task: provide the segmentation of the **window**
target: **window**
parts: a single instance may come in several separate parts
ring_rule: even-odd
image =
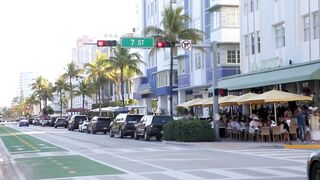
[[[308,41],[310,39],[309,35],[310,29],[310,25],[309,16],[307,15],[308,16],[304,16],[303,19],[304,36],[304,41]]]
[[[319,38],[319,12],[315,12],[314,14],[313,12],[313,38],[315,39]]]
[[[254,0],[250,0],[250,12],[253,12],[254,10]]]
[[[255,54],[255,34],[253,33],[251,33],[251,53],[254,54]]]
[[[234,50],[227,50],[227,63],[236,63],[236,51]]]
[[[224,16],[225,21],[223,23],[222,21],[222,26],[229,27],[238,27],[238,10],[237,8],[233,8],[229,7],[231,8],[224,8],[224,12],[225,16]]]
[[[240,63],[240,50],[237,50],[237,63]]]
[[[163,72],[161,72],[157,73],[157,81],[156,85],[157,87],[161,87],[168,86],[169,84],[169,72],[167,71]]]
[[[245,42],[245,55],[248,56],[249,54],[249,39],[248,35],[246,35],[244,36]]]
[[[201,69],[202,67],[202,59],[201,52],[197,51],[196,51],[194,56],[195,62],[195,70]]]
[[[221,62],[220,51],[218,49],[217,54],[217,64],[220,64]]]
[[[179,65],[179,74],[181,74],[185,73],[185,61],[184,60],[180,60],[178,61]]]
[[[248,5],[247,0],[244,0],[244,14],[246,15],[248,11]]]
[[[221,24],[220,23],[220,17],[221,19],[220,15],[221,16],[220,12],[220,8],[219,10],[213,12],[213,29],[215,29],[220,28]]]
[[[285,46],[285,31],[284,24],[282,23],[275,26],[275,36],[276,44],[276,48],[280,48]]]
[[[260,33],[259,31],[256,32],[257,40],[257,53],[260,53],[261,51],[261,46]]]
[[[195,18],[194,21],[194,28],[200,30],[202,29],[201,21],[200,18]]]

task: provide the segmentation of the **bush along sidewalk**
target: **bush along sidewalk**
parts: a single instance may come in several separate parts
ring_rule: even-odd
[[[169,122],[164,125],[164,129],[163,139],[167,141],[171,141],[190,142],[204,142],[213,141],[214,139],[214,132],[210,125],[208,121],[201,120],[197,119],[193,120],[186,120],[182,119],[182,120],[173,121]]]

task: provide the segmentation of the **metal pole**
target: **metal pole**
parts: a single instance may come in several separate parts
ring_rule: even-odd
[[[214,126],[215,140],[219,140],[220,139],[219,134],[219,122],[218,124],[219,118],[219,113],[218,94],[217,96],[214,92],[213,94],[213,122]],[[213,89],[213,93],[215,89],[218,88],[218,84],[217,69],[217,65],[216,50],[217,44],[214,40],[211,44],[211,48],[212,58],[212,71],[213,79],[212,77]]]

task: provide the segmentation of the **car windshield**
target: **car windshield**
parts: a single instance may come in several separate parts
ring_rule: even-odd
[[[85,116],[76,116],[75,119],[77,121],[83,121],[87,120],[87,117]]]
[[[170,116],[154,116],[152,122],[153,124],[157,124],[161,125],[169,121],[170,121],[174,119]]]
[[[66,121],[66,119],[57,119],[57,122],[62,122]]]
[[[144,115],[129,115],[126,117],[126,121],[129,122],[139,122],[143,116]]]

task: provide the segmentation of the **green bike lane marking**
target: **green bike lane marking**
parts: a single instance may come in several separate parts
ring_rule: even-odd
[[[117,169],[90,159],[80,155],[67,155],[69,156],[60,155],[54,156],[50,155],[48,156],[39,157],[19,158],[14,159],[19,169],[26,179],[31,179],[29,180],[38,179],[63,178],[66,177],[86,176],[103,175],[113,175],[124,174],[126,173]],[[68,151],[62,148],[51,144],[34,137],[25,134],[12,128],[0,126],[0,137],[4,144],[8,150],[12,155],[17,154],[31,153],[52,152],[57,151],[55,152]]]
[[[33,137],[25,134],[12,128],[6,127],[0,127],[0,135],[1,139],[10,153],[12,154],[23,153],[46,152],[61,151],[66,151],[66,150],[57,146],[48,143]]]
[[[40,179],[58,178],[69,177],[82,176],[107,175],[113,175],[126,174],[121,171],[111,167],[101,164],[79,155],[73,155],[71,156],[55,156],[45,157],[27,158],[23,158],[15,159],[18,165],[27,179],[35,179],[33,180]]]

